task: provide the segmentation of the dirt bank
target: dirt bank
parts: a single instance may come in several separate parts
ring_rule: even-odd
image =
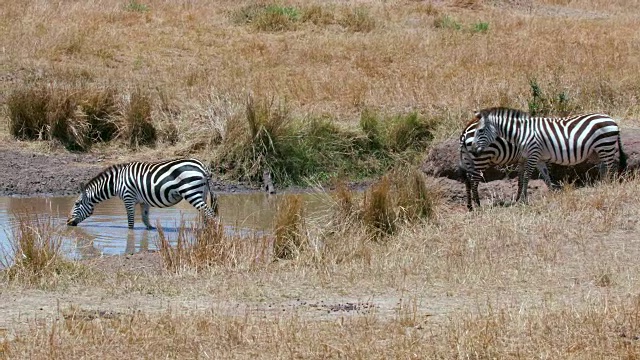
[[[2,145],[0,149],[0,168],[6,169],[0,173],[0,196],[61,196],[78,194],[80,183],[85,182],[90,179],[108,166],[121,161],[115,158],[109,158],[92,154],[74,154],[66,152],[55,152],[48,154],[24,148],[13,148],[8,145]],[[214,181],[214,186],[217,191],[227,192],[259,190],[258,186],[242,183]]]
[[[5,145],[0,147],[0,167],[7,170],[0,173],[0,196],[32,196],[36,195],[57,196],[77,194],[81,182],[87,181],[109,165],[120,162],[117,158],[91,154],[74,154],[58,151],[47,154],[18,146]],[[426,175],[436,178],[446,199],[453,204],[463,204],[465,200],[464,186],[457,171],[458,161],[458,140],[452,138],[434,146],[425,157],[422,168]],[[491,169],[485,172],[486,182],[479,187],[481,199],[492,199],[498,203],[509,202],[515,194],[517,186],[515,165],[504,169]],[[597,162],[588,162],[577,166],[566,167],[551,165],[550,170],[554,179],[582,184],[590,178],[597,178]],[[622,135],[624,150],[628,156],[628,172],[640,167],[640,129],[625,129]],[[214,180],[216,190],[220,192],[258,191],[260,185]],[[532,196],[547,190],[542,181],[531,181],[529,190]]]

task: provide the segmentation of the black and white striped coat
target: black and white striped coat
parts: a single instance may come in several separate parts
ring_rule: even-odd
[[[110,166],[85,184],[81,184],[81,193],[74,205],[67,224],[74,227],[93,213],[95,205],[116,195],[123,200],[127,213],[128,227],[133,228],[134,224],[135,204],[141,204],[143,222],[148,229],[153,229],[149,221],[149,207],[170,207],[184,199],[200,211],[204,212],[206,218],[214,218],[217,214],[217,200],[212,190],[211,179],[211,173],[207,167],[199,161],[194,159],[178,159],[152,163],[144,162],[132,162]],[[207,193],[210,197],[210,205],[206,204]]]
[[[470,151],[475,154],[481,154],[500,137],[520,148],[523,166],[520,167],[520,179],[522,184],[519,188],[518,199],[526,200],[527,194],[527,184],[533,169],[540,162],[552,163],[564,165],[575,165],[585,161],[595,153],[601,161],[601,175],[612,170],[615,164],[615,152],[619,151],[619,167],[623,170],[626,166],[626,155],[623,150],[620,138],[620,131],[616,122],[607,115],[597,113],[561,118],[532,117],[527,113],[515,109],[503,108],[490,108],[476,112],[474,119],[478,123]]]
[[[479,182],[484,180],[483,172],[491,167],[518,164],[522,156],[521,148],[517,145],[509,142],[498,136],[483,152],[475,154],[471,151],[478,123],[476,118],[467,124],[460,135],[459,149],[460,155],[459,169],[461,176],[465,182],[467,207],[471,212],[473,209],[473,202],[480,207],[480,201],[478,191]],[[537,166],[540,173],[545,182],[550,189],[558,189],[559,185],[552,180],[549,173],[547,165],[543,162],[539,162]]]

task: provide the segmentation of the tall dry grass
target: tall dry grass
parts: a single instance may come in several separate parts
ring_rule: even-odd
[[[16,224],[9,238],[10,244],[8,249],[2,249],[4,257],[0,262],[3,268],[2,274],[10,284],[17,284],[27,287],[48,288],[67,283],[69,279],[78,278],[88,275],[88,271],[82,266],[65,258],[62,249],[62,236],[61,229],[55,225],[52,218],[33,215],[26,213],[14,214]]]
[[[160,94],[170,94],[180,115],[172,120],[182,132],[174,142],[208,142],[210,125],[197,110],[210,108],[215,98],[228,98],[234,107],[241,108],[248,93],[258,98],[286,100],[292,114],[328,114],[338,123],[355,127],[363,107],[373,107],[393,114],[412,109],[446,122],[437,137],[455,134],[472,109],[501,105],[526,109],[532,98],[530,80],[534,78],[544,93],[564,94],[573,111],[603,111],[624,119],[638,116],[636,93],[640,63],[627,41],[635,38],[636,3],[583,0],[569,3],[545,1],[524,4],[447,1],[439,3],[412,2],[388,4],[367,1],[358,3],[296,2],[275,3],[229,2],[209,3],[201,1],[182,3],[141,2],[144,12],[115,0],[96,3],[59,5],[37,0],[20,3],[6,3],[1,7],[4,32],[3,70],[8,80],[1,83],[4,94],[22,84],[43,81],[48,83],[127,87],[138,85],[159,91],[153,94],[153,114],[162,113]]]
[[[268,263],[273,252],[270,248],[270,243],[268,237],[256,235],[249,239],[243,238],[238,234],[226,233],[222,222],[216,221],[202,227],[195,224],[188,224],[183,221],[177,228],[177,233],[175,237],[165,232],[161,225],[157,223],[158,235],[156,241],[164,268],[173,273],[202,272],[219,266],[243,269],[249,269]]]

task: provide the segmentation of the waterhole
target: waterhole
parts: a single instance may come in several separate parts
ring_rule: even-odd
[[[0,197],[0,260],[6,260],[12,253],[12,242],[20,214],[29,214],[32,218],[36,216],[42,219],[50,219],[62,238],[62,250],[67,257],[74,259],[86,259],[104,255],[128,254],[157,249],[156,243],[158,235],[157,230],[147,230],[141,220],[140,208],[136,207],[135,226],[133,230],[128,229],[125,209],[122,201],[117,198],[110,199],[97,205],[93,214],[76,227],[69,227],[65,225],[69,213],[77,197],[72,195],[63,197]],[[226,232],[250,238],[254,233],[272,232],[274,219],[278,206],[286,197],[295,195],[286,193],[268,196],[264,193],[236,193],[232,194],[219,194],[219,214]],[[153,226],[160,224],[170,242],[175,242],[181,223],[190,224],[199,220],[197,211],[185,200],[175,206],[168,208],[150,208],[150,221]],[[329,206],[326,195],[305,193],[297,195],[302,197],[306,215],[317,215]]]

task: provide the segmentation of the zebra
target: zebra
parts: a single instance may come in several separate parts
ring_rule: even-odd
[[[611,173],[615,163],[616,143],[619,154],[619,172],[626,168],[627,156],[623,151],[618,124],[606,114],[594,113],[561,118],[531,117],[528,113],[514,109],[499,107],[485,109],[475,112],[474,120],[478,121],[474,138],[472,142],[471,152],[477,156],[485,151],[500,137],[520,148],[521,152],[519,175],[519,188],[517,196],[517,200],[527,201],[527,184],[533,169],[539,162],[553,163],[563,165],[575,165],[583,162],[596,153],[600,161],[600,173],[602,177]]]
[[[496,137],[495,141],[490,144],[483,152],[476,155],[470,151],[474,138],[478,121],[474,119],[465,126],[460,137],[460,149],[459,173],[465,184],[467,207],[469,211],[473,211],[473,202],[480,207],[480,201],[478,191],[479,182],[484,179],[483,172],[487,169],[493,166],[501,166],[517,164],[521,156],[521,148],[514,144],[500,137]],[[558,184],[552,180],[545,162],[538,162],[537,166],[540,173],[547,186],[552,190],[556,190],[560,188]],[[521,183],[519,183],[519,194]]]
[[[134,229],[135,204],[141,204],[142,220],[147,229],[153,229],[149,221],[149,210],[151,206],[164,208],[172,206],[184,199],[205,215],[205,220],[216,217],[218,213],[217,198],[212,189],[212,178],[210,170],[201,162],[195,159],[175,159],[155,163],[143,162],[133,162],[113,165],[107,168],[86,183],[80,185],[81,194],[75,202],[67,223],[70,226],[76,226],[93,213],[95,205],[116,195],[123,200],[127,213],[128,229]],[[207,192],[210,197],[210,205],[206,204]]]

